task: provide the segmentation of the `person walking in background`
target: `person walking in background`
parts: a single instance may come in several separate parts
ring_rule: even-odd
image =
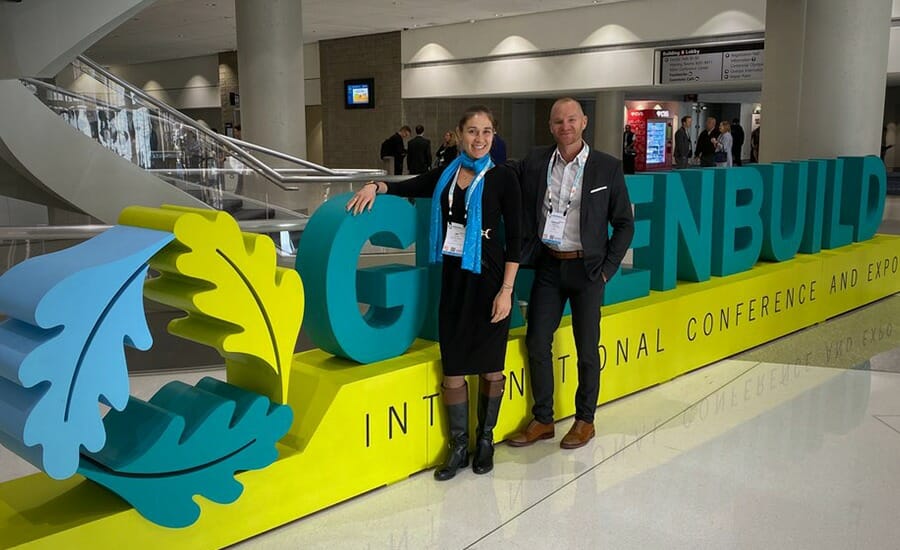
[[[622,158],[624,173],[627,174],[635,174],[635,161],[637,153],[636,154],[634,139],[634,134],[630,125],[625,125],[623,136],[623,151]]]
[[[431,142],[423,136],[424,128],[421,124],[415,127],[416,136],[407,142],[407,165],[409,173],[414,175],[423,174],[431,168],[432,159],[431,154]]]
[[[727,121],[722,121],[719,125],[719,136],[711,139],[715,146],[714,160],[717,167],[733,167],[733,162],[732,152],[733,150],[733,138],[730,132],[731,124]]]
[[[600,390],[600,318],[605,286],[617,271],[634,236],[634,218],[621,162],[612,156],[592,149],[581,138],[588,121],[579,102],[571,97],[555,101],[550,113],[549,126],[555,141],[554,146],[538,148],[517,164],[516,169],[522,189],[523,217],[522,263],[535,266],[535,276],[527,311],[528,316],[526,342],[533,400],[533,421],[508,441],[509,446],[520,447],[554,437],[554,376],[552,346],[553,336],[560,323],[566,301],[571,305],[571,323],[577,355],[578,386],[575,396],[575,423],[559,445],[566,450],[585,446],[595,434],[594,417]]]
[[[242,195],[244,186],[244,174],[247,170],[247,167],[233,155],[228,155],[224,165],[228,171],[228,175],[229,179],[235,181],[234,192],[237,195]],[[239,124],[232,128],[233,139],[242,140],[242,126]]]
[[[404,125],[394,134],[382,142],[380,150],[381,159],[385,164],[386,170],[391,161],[393,164],[393,175],[401,175],[403,172],[403,162],[406,152],[404,141],[410,137],[411,133],[409,126]]]
[[[887,144],[887,138],[888,130],[887,126],[883,126],[881,141],[880,158],[883,162],[885,160],[886,152],[895,146],[892,144]]]
[[[718,138],[719,132],[716,118],[712,116],[708,116],[706,120],[706,127],[700,134],[697,141],[695,153],[695,157],[698,158],[701,167],[712,167],[716,165],[715,157],[716,147],[715,139]]]
[[[692,116],[683,116],[681,119],[681,124],[678,130],[675,134],[675,140],[674,153],[675,167],[681,169],[688,168],[693,149],[691,139],[688,130],[692,122]]]
[[[752,163],[758,163],[759,161],[760,130],[760,126],[757,126],[751,133],[750,137],[751,151],[751,159],[750,159]]]
[[[738,118],[734,118],[731,123],[731,128],[730,132],[732,137],[733,144],[731,148],[733,165],[736,166],[742,166],[742,150],[745,140],[745,134]]]
[[[456,136],[454,131],[447,131],[444,135],[444,141],[435,154],[436,168],[444,167],[450,162],[455,159],[458,154],[458,150]]]
[[[505,164],[507,161],[507,152],[506,143],[498,133],[495,133],[490,153],[492,159],[495,164]]]
[[[493,430],[497,423],[505,385],[504,370],[509,331],[513,287],[519,263],[522,213],[520,189],[514,171],[503,165],[494,165],[489,154],[494,134],[494,116],[486,106],[472,106],[462,115],[457,128],[462,152],[445,166],[402,182],[369,182],[349,200],[346,208],[356,215],[371,207],[377,194],[387,193],[400,196],[432,198],[429,239],[427,243],[430,262],[442,264],[441,294],[438,315],[442,372],[442,394],[449,425],[448,452],[444,464],[435,470],[434,477],[441,482],[450,479],[469,463],[469,407],[466,375],[479,375],[478,424],[472,468],[477,475],[493,470]]]

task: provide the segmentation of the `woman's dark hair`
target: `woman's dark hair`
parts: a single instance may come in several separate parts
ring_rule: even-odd
[[[473,105],[466,109],[459,120],[458,125],[458,131],[462,131],[466,122],[476,115],[481,114],[485,115],[490,120],[492,127],[496,128],[496,121],[492,112],[487,106],[481,105]]]

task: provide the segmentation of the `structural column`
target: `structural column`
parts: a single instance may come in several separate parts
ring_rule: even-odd
[[[767,2],[765,71],[762,97],[761,150],[760,157],[763,162],[844,155],[878,155],[880,150],[890,33],[892,0],[774,0]]]
[[[306,135],[301,1],[293,0],[235,0],[237,36],[242,139],[302,158],[306,158]],[[248,196],[297,210],[313,210],[321,201],[321,184],[306,186],[300,191],[283,191],[263,178],[258,178],[253,182],[245,185],[245,192]],[[260,157],[273,166],[279,166],[272,158]]]
[[[762,110],[760,129],[760,161],[765,162],[799,159],[799,118],[803,61],[805,18],[807,0],[773,0],[766,3],[764,78],[761,98]],[[749,126],[745,140],[750,141]]]
[[[621,159],[623,145],[622,141],[625,121],[625,106],[624,91],[604,91],[596,94],[595,103],[595,111],[593,148]]]

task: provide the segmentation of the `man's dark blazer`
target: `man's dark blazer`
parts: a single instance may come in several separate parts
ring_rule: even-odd
[[[422,174],[428,171],[431,165],[431,149],[430,140],[418,135],[407,143],[407,166],[410,174]]]
[[[616,272],[630,245],[634,234],[634,220],[632,207],[626,186],[621,161],[607,154],[591,149],[583,175],[581,188],[580,221],[581,238],[584,254],[584,263],[589,279],[596,282],[603,274],[609,281]],[[522,228],[523,237],[522,264],[534,265],[543,248],[541,240],[539,214],[545,208],[547,187],[547,176],[550,160],[556,149],[556,145],[533,150],[529,155],[515,166],[522,190],[523,212]],[[613,235],[608,237],[609,225],[613,226]]]
[[[695,156],[712,160],[716,151],[716,147],[711,140],[719,137],[719,132],[718,128],[715,128],[711,131],[703,130],[698,137],[695,149]]]
[[[690,159],[693,155],[691,140],[687,132],[686,128],[682,127],[675,133],[674,140],[675,138],[675,146],[673,155],[677,162],[682,159]]]
[[[732,148],[733,158],[738,161],[741,160],[741,153],[743,145],[745,141],[745,132],[740,124],[732,124],[731,128],[731,132],[733,140]]]
[[[399,175],[403,173],[403,160],[406,153],[403,138],[398,131],[382,142],[380,149],[380,154],[382,159],[386,157],[393,157],[394,161],[394,174]]]

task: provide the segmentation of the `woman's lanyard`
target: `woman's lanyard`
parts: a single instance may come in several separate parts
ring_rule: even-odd
[[[581,164],[576,174],[571,187],[568,201],[562,215],[566,216],[574,198],[578,185],[581,180],[586,163]],[[553,215],[552,186],[551,188],[552,178],[552,172],[555,166],[557,156],[554,155],[553,163],[548,167],[547,178],[547,197],[549,213]],[[560,182],[560,196],[558,202],[558,210],[562,210],[562,192],[563,182],[565,175],[565,167]]]
[[[467,215],[471,198],[477,185],[483,181],[487,171],[492,167],[490,162],[474,179],[466,190],[465,199],[465,209],[464,218],[467,219]],[[448,219],[452,216],[455,188],[457,184],[457,180],[461,169],[461,166],[455,174],[449,189],[448,202],[449,209],[448,214]]]

